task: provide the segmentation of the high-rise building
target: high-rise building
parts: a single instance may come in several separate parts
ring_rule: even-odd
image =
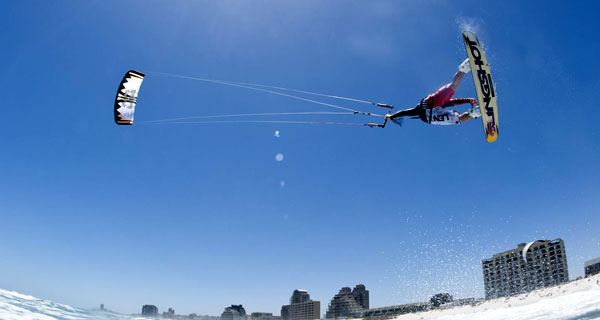
[[[320,301],[314,301],[310,299],[309,293],[305,290],[296,289],[293,293],[290,299],[290,304],[282,306],[281,311],[281,320],[315,320],[320,318]]]
[[[482,262],[486,299],[513,295],[533,290],[539,288],[557,285],[568,281],[568,272],[564,242],[561,238],[554,240],[537,240],[526,244],[522,243],[513,249],[496,254],[492,258],[484,259]]]
[[[585,277],[591,276],[600,273],[600,258],[598,258],[585,262]]]
[[[365,309],[369,309],[369,292],[363,284],[358,284],[352,291],[352,293],[356,301]]]
[[[242,305],[231,305],[230,307],[226,307],[221,315],[221,319],[224,320],[245,320],[246,316],[246,312]]]
[[[339,318],[360,318],[367,309],[369,304],[369,294],[364,285],[358,285],[352,290],[348,287],[344,287],[334,296],[329,305],[326,314],[326,318],[330,319]]]
[[[158,315],[158,309],[156,306],[152,305],[144,305],[142,308],[142,316],[155,317],[159,316]]]
[[[310,296],[308,292],[306,290],[302,289],[295,289],[290,299],[290,304],[295,304],[305,302],[310,300]]]
[[[289,320],[289,313],[290,305],[283,305],[281,309],[280,315],[282,320]]]

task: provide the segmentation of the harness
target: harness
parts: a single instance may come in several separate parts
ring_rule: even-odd
[[[443,108],[445,107],[428,107],[426,99],[422,99],[416,108],[418,111],[418,115],[421,120],[426,123],[431,124],[441,125],[456,124],[460,123],[460,119],[457,112],[453,110],[448,111]]]
[[[431,124],[433,116],[433,110],[431,107],[428,112],[427,104],[425,100],[425,98],[424,98],[419,102],[418,106],[419,110],[419,118],[423,121],[429,124]]]

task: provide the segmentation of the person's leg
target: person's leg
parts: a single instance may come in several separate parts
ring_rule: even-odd
[[[455,81],[447,84],[428,96],[424,100],[424,104],[423,108],[430,109],[437,107],[441,107],[445,105],[453,96],[455,92],[454,85],[455,87]],[[456,83],[459,84],[461,79],[455,76]]]
[[[456,74],[455,74],[452,82],[451,83],[451,87],[456,91],[465,75],[471,72],[471,68],[470,66],[469,59],[465,59],[458,67],[458,70]]]
[[[460,85],[461,82],[465,75],[466,74],[460,71],[456,71],[458,72],[455,74],[453,79],[451,83],[450,84],[450,88],[454,89],[452,90],[455,91],[456,91]]]
[[[468,59],[459,65],[458,72],[454,75],[453,80],[425,98],[423,107],[428,108],[443,107],[451,99],[458,88],[466,73],[470,72],[470,67]]]

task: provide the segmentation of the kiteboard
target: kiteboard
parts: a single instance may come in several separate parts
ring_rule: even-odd
[[[490,143],[497,141],[499,131],[497,99],[493,80],[489,63],[481,45],[475,34],[469,31],[464,31],[463,36],[464,42],[471,68],[476,91],[481,110],[481,117],[487,142]]]

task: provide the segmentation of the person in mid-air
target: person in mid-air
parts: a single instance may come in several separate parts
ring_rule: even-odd
[[[387,114],[383,124],[369,124],[369,126],[384,128],[388,120],[401,125],[404,117],[413,119],[417,118],[429,124],[438,125],[453,125],[460,124],[482,116],[476,99],[470,98],[452,98],[465,75],[471,71],[468,58],[459,65],[458,70],[451,83],[446,84],[435,92],[422,99],[414,108],[399,111],[393,114]],[[469,103],[471,106],[471,110],[462,114],[450,107]]]

